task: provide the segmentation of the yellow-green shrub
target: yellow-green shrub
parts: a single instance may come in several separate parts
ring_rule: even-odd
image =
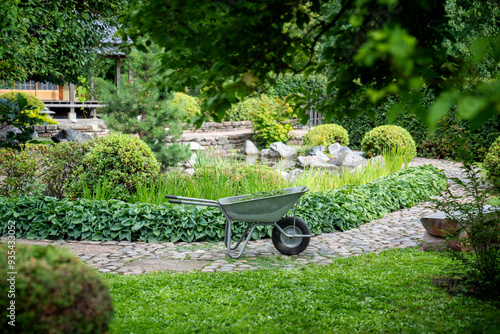
[[[493,184],[496,188],[500,188],[500,137],[498,137],[493,143],[490,147],[486,155],[484,162],[484,167],[487,172],[487,177]]]
[[[197,116],[201,116],[202,112],[200,107],[199,98],[194,97],[180,92],[176,92],[174,96],[173,100],[171,101],[172,105],[178,107],[185,112],[184,121],[189,122],[191,118]]]
[[[274,99],[262,95],[258,100],[254,100],[253,108],[251,109],[250,114],[252,125],[252,129],[254,133],[254,139],[260,146],[268,147],[275,142],[279,142],[286,143],[289,139],[289,132],[294,128],[288,123],[293,116],[293,110],[282,100],[278,98]]]
[[[323,124],[325,125],[320,125],[307,132],[303,140],[304,145],[311,146],[316,146],[323,145],[327,146],[336,143],[345,146],[349,145],[349,137],[348,133],[342,126],[334,124]]]
[[[394,125],[384,125],[375,128],[365,134],[361,144],[363,152],[369,157],[372,157],[380,154],[384,151],[392,151],[396,150],[401,153],[405,152],[410,160],[416,157],[416,147],[415,142],[410,134],[404,128]]]
[[[38,113],[45,108],[44,103],[39,99],[33,95],[25,92],[11,91],[0,95],[0,98],[4,98],[14,102],[17,100],[17,95],[19,94],[23,96],[28,102],[27,106],[32,106],[36,108],[28,111],[27,112],[30,117],[39,120],[41,124],[45,123],[52,124],[58,124],[58,122],[54,120],[49,116]]]

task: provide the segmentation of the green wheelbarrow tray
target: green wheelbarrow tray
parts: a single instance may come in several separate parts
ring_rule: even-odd
[[[305,192],[309,190],[307,187],[295,187],[283,189],[287,194],[258,198],[259,199],[241,200],[250,195],[249,194],[224,198],[218,200],[219,203],[223,208],[230,219],[243,222],[250,222],[273,223],[279,221],[289,211]]]
[[[173,196],[167,195],[170,203],[178,204],[217,207],[222,211],[226,219],[224,241],[230,257],[237,258],[241,256],[248,242],[251,238],[253,232],[258,225],[274,225],[272,237],[273,243],[277,250],[286,255],[295,255],[301,253],[308,246],[310,237],[315,236],[309,233],[308,227],[300,218],[292,217],[283,217],[298,201],[309,189],[303,186],[288,188],[283,189],[284,194],[247,200],[243,199],[251,194],[222,198],[217,201],[194,198]],[[240,222],[247,223],[247,227],[235,246],[231,246],[232,220]],[[240,251],[235,256],[233,253],[245,238],[245,241]]]

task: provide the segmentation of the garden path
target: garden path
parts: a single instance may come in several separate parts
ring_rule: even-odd
[[[420,217],[437,211],[429,207],[431,202],[424,202],[413,207],[388,214],[383,217],[346,232],[325,233],[311,239],[309,247],[299,256],[284,256],[277,252],[270,239],[250,241],[242,258],[234,260],[228,257],[222,242],[216,243],[201,242],[185,243],[156,243],[107,241],[103,242],[52,240],[18,240],[19,243],[47,245],[52,244],[62,247],[66,247],[87,263],[101,272],[132,274],[141,274],[152,271],[169,271],[173,272],[199,270],[203,272],[236,271],[253,270],[261,268],[277,268],[290,269],[313,263],[323,265],[331,263],[334,258],[353,256],[371,252],[378,252],[385,249],[414,247],[420,244],[425,230],[420,222]],[[411,166],[431,164],[443,170],[448,177],[463,177],[459,164],[451,161],[417,158],[411,162]]]

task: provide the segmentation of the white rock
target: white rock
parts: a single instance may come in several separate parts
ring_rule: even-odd
[[[197,155],[196,153],[193,153],[190,158],[190,159],[186,161],[183,165],[186,168],[192,168],[196,167]]]
[[[318,168],[322,168],[326,167],[328,160],[328,158],[325,159],[319,156],[299,156],[297,159],[297,164],[296,162],[297,167],[307,168],[310,167]]]
[[[328,156],[326,156],[323,152],[319,151],[314,151],[316,152],[311,152],[310,156],[314,156],[319,157],[322,159],[326,160],[327,161],[329,160]]]
[[[270,145],[270,156],[275,157],[291,157],[296,155],[298,150],[294,148],[286,145],[280,142],[276,142]]]
[[[205,148],[203,146],[196,142],[188,142],[187,145],[189,145],[191,151],[205,150]]]
[[[328,151],[331,155],[335,155],[334,153],[338,151],[340,149],[341,145],[339,143],[335,143],[333,144],[328,147]]]
[[[353,153],[349,148],[349,151],[346,151],[339,156],[335,163],[338,166],[351,167],[355,167],[362,164],[366,159],[362,158],[359,154]]]
[[[248,140],[246,140],[242,149],[242,153],[248,155],[252,155],[259,154],[259,150],[258,149],[252,141]]]

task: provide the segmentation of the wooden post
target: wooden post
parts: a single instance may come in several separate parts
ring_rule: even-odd
[[[116,58],[116,86],[119,87],[120,85],[120,58]]]
[[[75,97],[74,84],[72,83],[70,83],[70,88],[69,92],[70,98],[70,104],[73,105],[74,105],[75,101]],[[76,123],[76,116],[75,109],[74,107],[70,107],[70,111],[68,114],[68,120],[73,121],[71,122],[75,121]]]
[[[94,78],[92,75],[90,78],[90,94],[89,98],[91,102],[92,101],[94,100],[93,92],[94,86]],[[91,114],[91,116],[95,119],[97,119],[97,113],[96,108],[90,108]]]

